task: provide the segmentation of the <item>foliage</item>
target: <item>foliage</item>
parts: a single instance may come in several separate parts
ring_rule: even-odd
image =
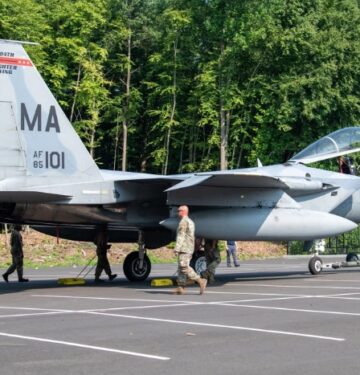
[[[103,168],[162,173],[171,173],[254,166],[257,157],[265,164],[285,161],[305,146],[322,136],[341,127],[358,124],[360,116],[360,13],[358,0],[271,0],[265,1],[242,0],[59,0],[15,0],[0,2],[0,38],[36,41],[41,45],[25,47],[91,153]]]

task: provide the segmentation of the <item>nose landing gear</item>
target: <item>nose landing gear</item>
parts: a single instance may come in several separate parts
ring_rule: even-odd
[[[323,263],[322,259],[318,256],[316,255],[311,258],[308,265],[310,273],[313,275],[317,275],[321,273],[323,269],[334,269],[354,267],[360,267],[360,262],[358,257],[356,253],[349,253],[346,258],[346,260],[341,262]]]

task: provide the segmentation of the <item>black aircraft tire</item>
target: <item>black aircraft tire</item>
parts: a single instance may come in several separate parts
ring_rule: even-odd
[[[199,275],[206,270],[207,266],[206,265],[206,258],[204,254],[204,252],[196,252],[198,253],[194,253],[192,258],[190,262],[190,266],[195,270],[195,272],[199,274]]]
[[[308,265],[310,273],[313,275],[316,275],[321,273],[322,269],[322,261],[320,257],[315,256],[311,258]]]
[[[123,270],[125,275],[129,281],[136,282],[142,281],[146,280],[150,273],[151,269],[151,264],[150,260],[146,254],[144,254],[143,265],[142,269],[139,268],[139,252],[135,251],[127,255],[124,261],[123,266]]]
[[[346,257],[346,262],[358,261],[359,259],[357,254],[355,253],[348,253]]]

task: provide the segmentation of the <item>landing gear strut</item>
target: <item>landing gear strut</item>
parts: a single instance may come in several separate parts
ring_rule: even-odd
[[[143,232],[139,230],[138,245],[138,251],[133,252],[127,255],[124,261],[123,270],[125,275],[129,281],[142,281],[146,280],[151,270],[151,263],[146,253],[145,245],[143,237]]]

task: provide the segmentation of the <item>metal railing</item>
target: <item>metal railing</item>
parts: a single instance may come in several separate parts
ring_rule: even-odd
[[[325,239],[325,246],[323,254],[328,255],[355,253],[360,254],[360,226],[352,231],[347,233],[342,234],[338,236]],[[307,254],[310,253],[304,250],[304,241],[292,241],[288,243],[288,255],[298,255]],[[311,252],[314,252],[314,244],[311,249]]]

